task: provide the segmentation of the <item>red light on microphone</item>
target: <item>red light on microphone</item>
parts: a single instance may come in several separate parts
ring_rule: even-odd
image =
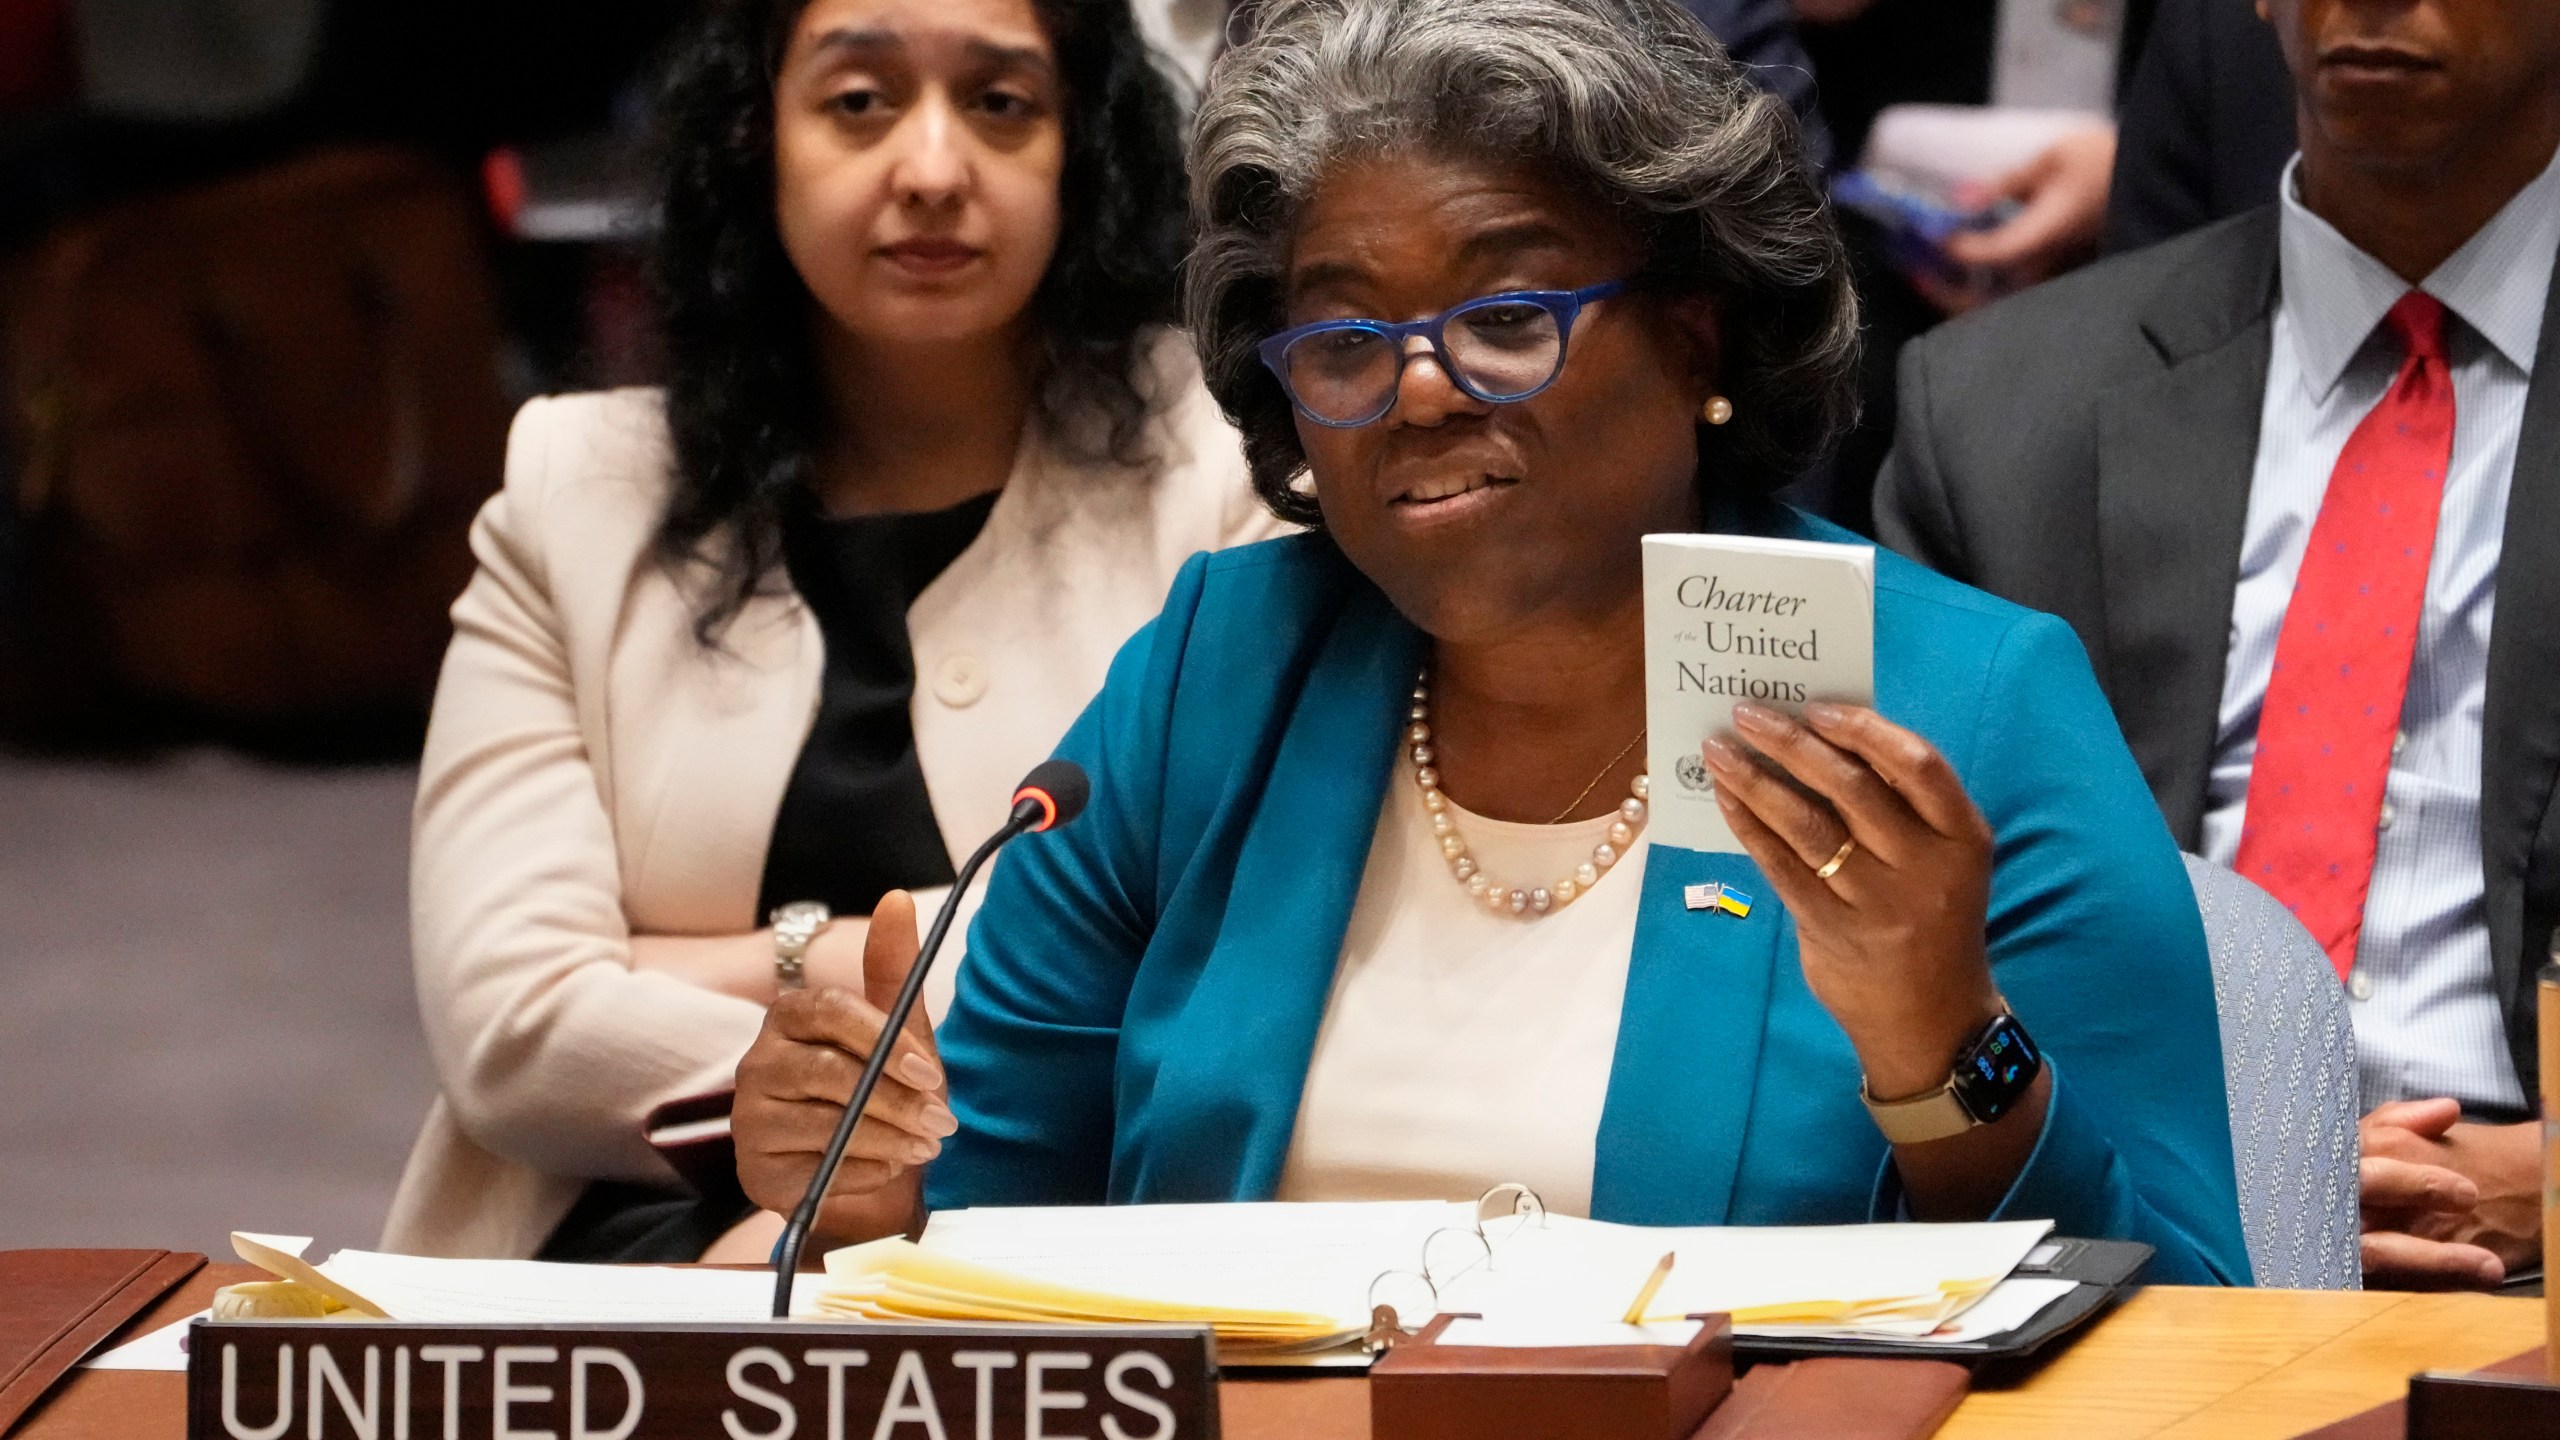
[[[1022,779],[1013,799],[1010,823],[1017,827],[1015,833],[1037,833],[1075,820],[1089,799],[1090,783],[1084,771],[1072,761],[1053,758],[1036,767]]]
[[[1053,827],[1059,820],[1059,808],[1057,800],[1047,790],[1026,784],[1016,792],[1012,802],[1017,810],[1027,801],[1037,803],[1043,812],[1037,823],[1026,826],[1023,833],[1038,833]]]

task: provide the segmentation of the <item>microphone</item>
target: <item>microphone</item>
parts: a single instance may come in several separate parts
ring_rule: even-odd
[[[776,1282],[771,1318],[789,1319],[793,1288],[802,1250],[842,1157],[921,994],[923,983],[949,930],[960,901],[980,869],[1001,846],[1021,835],[1049,830],[1072,821],[1085,806],[1091,789],[1084,769],[1069,760],[1053,758],[1033,767],[1017,788],[1007,822],[967,858],[924,940],[901,988],[884,1017],[883,1029],[803,1197],[788,1222],[775,1254]]]

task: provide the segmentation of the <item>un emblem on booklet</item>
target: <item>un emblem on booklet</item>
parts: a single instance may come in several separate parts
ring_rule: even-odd
[[[1674,765],[1674,776],[1685,789],[1702,792],[1712,791],[1714,781],[1701,756],[1697,754],[1684,754]]]

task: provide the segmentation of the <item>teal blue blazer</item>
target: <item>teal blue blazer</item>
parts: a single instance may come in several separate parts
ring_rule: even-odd
[[[1075,824],[1016,842],[995,870],[940,1037],[959,1128],[928,1173],[933,1207],[1251,1200],[1274,1195],[1425,641],[1324,536],[1300,536],[1193,559],[1058,750],[1090,773],[1090,807]],[[2064,1234],[2139,1240],[2157,1249],[2148,1278],[2171,1283],[2247,1283],[2215,1008],[2202,922],[2175,848],[2069,627],[1878,552],[1875,681],[1879,710],[1940,747],[1997,833],[1988,945],[1999,986],[2047,1054],[2055,1082],[2041,1140],[1998,1215],[2052,1219]],[[1804,1224],[1896,1219],[1902,1211],[1889,1148],[1862,1108],[1855,1052],[1803,981],[1794,926],[1749,858],[1650,846],[1619,1035],[1596,1144],[1593,1215],[1636,1224]],[[1758,503],[1719,517],[1721,529],[1832,540],[1856,538],[1792,510]],[[1722,880],[1763,898],[1746,919],[1685,909],[1684,886]]]

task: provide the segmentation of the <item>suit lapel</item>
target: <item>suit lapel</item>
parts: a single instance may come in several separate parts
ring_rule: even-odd
[[[1789,931],[1785,911],[1750,857],[1651,844],[1647,857],[1619,1029],[1597,1140],[1592,1199],[1592,1216],[1625,1224],[1729,1224],[1737,1192],[1740,1159],[1755,1101],[1780,941]],[[1856,540],[1771,501],[1727,496],[1711,506],[1705,522],[1712,532],[1827,541]],[[1723,883],[1753,898],[1747,917],[1687,908],[1688,886]]]
[[[2560,546],[2560,280],[2556,280],[2547,303],[2534,374],[2520,430],[2502,543],[2484,715],[2481,838],[2486,904],[2497,990],[2506,1009],[2510,1042],[2528,1096],[2538,1083],[2530,951],[2539,951],[2547,938],[2556,899],[2547,882],[2539,895],[2529,896],[2539,834],[2547,824],[2560,766],[2560,608],[2560,571],[2547,558]]]
[[[2125,735],[2180,844],[2193,850],[2198,840],[2227,657],[2231,608],[2255,460],[2269,359],[2277,246],[2276,216],[2271,209],[2237,223],[2187,271],[2193,282],[2158,300],[2140,322],[2162,368],[2102,401],[2098,424],[2097,522],[2107,643],[2107,688]]]
[[[1784,910],[1749,857],[1649,846],[1620,1027],[1596,1148],[1592,1209],[1594,1217],[1636,1224],[1722,1224],[1731,1215],[1742,1148],[1753,1104]],[[1685,887],[1706,882],[1729,883],[1755,900],[1747,917],[1687,909]]]
[[[1223,931],[1241,943],[1221,943],[1193,1012],[1214,1019],[1220,1034],[1205,1050],[1238,1102],[1227,1135],[1212,1143],[1235,1145],[1233,1163],[1192,1161],[1199,1174],[1231,1173],[1234,1199],[1268,1199],[1277,1190],[1348,925],[1359,892],[1421,651],[1420,638],[1376,591],[1362,583],[1311,668],[1272,760],[1265,800],[1238,853]]]

